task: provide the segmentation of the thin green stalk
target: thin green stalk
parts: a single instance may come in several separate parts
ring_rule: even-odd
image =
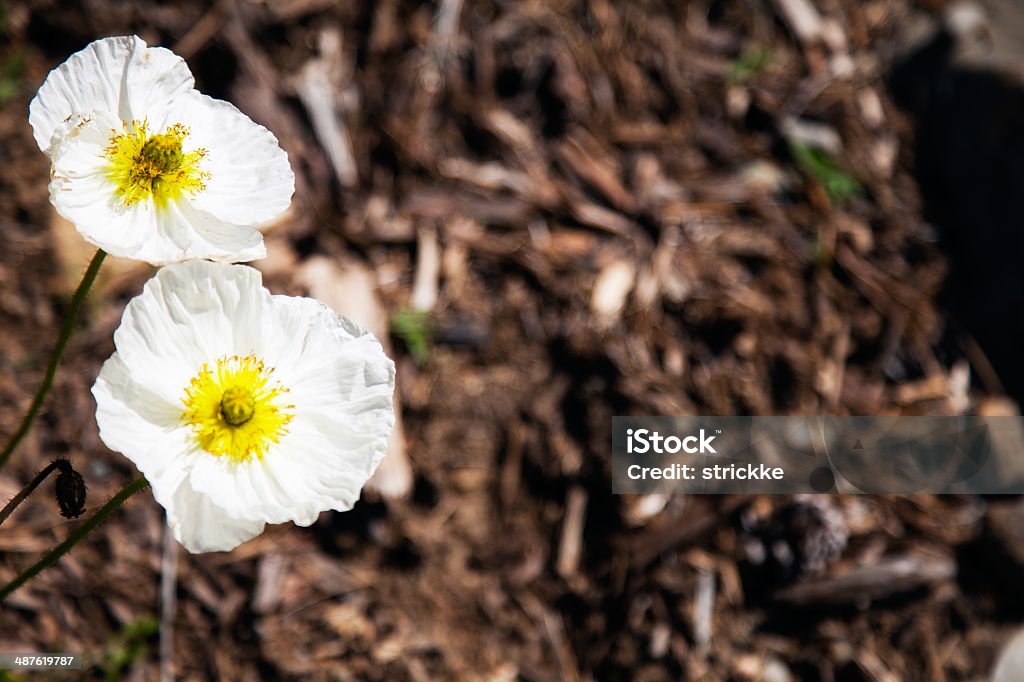
[[[98,249],[91,261],[71,301],[70,308],[48,366],[43,381],[18,429],[11,438],[0,455],[0,468],[4,465],[29,430],[42,404],[52,385],[58,367],[86,296],[96,278],[106,254],[102,249]]]
[[[140,491],[150,484],[144,477],[140,477],[120,491],[83,524],[70,534],[68,538],[27,569],[20,574],[0,590],[0,602],[38,573],[58,560],[90,532],[102,523],[123,503],[134,494]]]
[[[25,499],[45,480],[50,473],[60,466],[59,461],[54,461],[37,474],[37,476],[14,497],[9,502],[0,512],[0,526],[7,518],[17,507]]]

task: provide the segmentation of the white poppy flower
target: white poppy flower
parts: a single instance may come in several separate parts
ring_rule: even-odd
[[[288,208],[294,189],[294,174],[274,135],[229,104],[196,92],[193,77],[184,61],[165,48],[151,47],[135,36],[96,40],[51,72],[30,104],[30,121],[38,147],[52,158],[50,198],[59,213],[72,222],[85,239],[114,255],[160,264],[200,258],[231,262],[250,260],[266,256],[262,236],[255,226],[277,217]]]
[[[314,299],[272,295],[262,286],[260,272],[247,266],[194,261],[163,267],[127,307],[114,339],[116,351],[105,363],[93,388],[101,438],[107,446],[128,456],[151,483],[156,500],[164,506],[176,539],[192,552],[227,551],[261,533],[266,523],[312,524],[322,510],[348,511],[385,453],[393,422],[394,365],[373,335]]]

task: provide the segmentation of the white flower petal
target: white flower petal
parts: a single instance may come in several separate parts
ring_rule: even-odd
[[[181,406],[167,401],[133,380],[128,369],[116,352],[103,366],[92,391],[97,403],[97,420],[101,439],[110,448],[130,455],[133,461],[155,489],[175,490],[184,478],[187,469],[186,454],[191,442],[184,439],[180,422]]]
[[[113,449],[122,450],[130,449],[134,445],[149,443],[157,436],[179,426],[181,410],[180,403],[171,402],[149,390],[134,380],[120,356],[115,352],[104,364],[93,387],[93,393],[96,398],[102,439]],[[109,425],[110,429],[109,437],[103,432]]]
[[[190,552],[197,553],[217,551],[229,551],[262,533],[265,526],[264,522],[239,520],[228,515],[207,497],[194,491],[186,480],[179,487],[170,502],[161,502],[167,511],[168,523],[176,540],[186,547]]]
[[[51,202],[62,216],[73,222],[87,240],[115,255],[135,254],[154,247],[150,240],[158,234],[156,216],[150,205],[143,203],[127,206],[116,197],[114,184],[108,178],[104,150],[108,144],[112,127],[120,127],[120,122],[105,112],[95,111],[86,116],[74,117],[68,121],[64,134],[57,136],[53,151],[53,164],[49,188]]]
[[[164,48],[150,48],[137,36],[125,36],[95,40],[51,72],[30,104],[30,121],[37,144],[44,153],[50,154],[51,139],[58,126],[70,116],[103,110],[125,122],[148,117],[153,125],[163,125],[165,116],[173,109],[172,104],[175,99],[189,93],[195,84],[192,74],[183,60]]]
[[[198,261],[163,267],[146,285],[143,294],[130,301],[113,339],[120,358],[130,371],[132,378],[165,400],[180,405],[185,387],[204,365],[225,356],[250,354],[259,347],[263,312],[270,295],[262,288],[260,272],[250,268]]]
[[[188,230],[197,236],[197,241],[201,240],[205,254],[203,258],[229,263],[249,261],[266,257],[266,250],[262,235],[259,231],[249,226],[237,225],[223,220],[196,207],[194,202],[186,199],[178,202],[175,206],[174,218],[180,225],[180,229]],[[194,245],[189,251],[197,251]]]
[[[383,457],[390,427],[381,439],[376,431],[343,440],[330,439],[309,424],[296,419],[291,422],[289,432],[261,459],[253,459],[244,463],[235,463],[223,457],[198,457],[192,467],[190,481],[193,489],[207,496],[233,517],[275,523],[290,521],[303,526],[311,525],[321,512],[329,510],[347,511],[358,501],[361,490]]]
[[[188,140],[191,149],[204,148],[208,153],[204,160],[204,169],[210,173],[205,189],[190,199],[195,207],[226,222],[241,225],[252,225],[268,221],[278,216],[289,207],[294,190],[295,179],[286,154],[279,145],[277,139],[270,131],[254,122],[228,102],[214,99],[194,91],[189,97],[176,104],[175,116],[191,130]]]

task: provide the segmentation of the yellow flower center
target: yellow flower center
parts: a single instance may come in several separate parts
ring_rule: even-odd
[[[277,443],[280,437],[287,432],[286,425],[292,420],[294,405],[282,404],[281,395],[289,390],[272,380],[273,369],[267,367],[252,354],[244,357],[232,356],[217,360],[215,369],[206,364],[185,389],[183,423],[192,427],[198,444],[202,449],[216,456],[226,456],[238,463],[249,461],[253,457],[262,458],[272,444]]]
[[[201,148],[185,153],[182,144],[190,130],[182,124],[171,125],[164,133],[149,135],[146,121],[133,121],[130,125],[125,123],[122,132],[115,131],[104,153],[109,163],[107,170],[108,178],[114,183],[117,196],[128,206],[150,198],[156,206],[161,207],[187,194],[192,195],[204,189],[210,174],[200,169],[200,162],[208,152]]]

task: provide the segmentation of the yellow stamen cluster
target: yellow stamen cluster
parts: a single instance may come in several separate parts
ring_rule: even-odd
[[[181,124],[170,125],[164,133],[149,135],[146,121],[134,121],[120,132],[115,130],[104,154],[109,163],[107,170],[108,177],[114,183],[116,193],[127,206],[150,198],[158,208],[187,194],[192,195],[204,189],[210,174],[200,169],[200,162],[208,152],[201,148],[185,153],[182,144],[189,133],[188,127]]]
[[[231,356],[218,359],[215,369],[206,364],[185,389],[183,423],[192,427],[200,447],[212,455],[229,457],[233,461],[241,463],[248,461],[253,457],[262,458],[272,444],[279,442],[279,438],[287,432],[286,425],[292,420],[294,405],[281,404],[280,396],[288,390],[272,380],[273,369],[265,367],[264,363],[253,355],[243,357]]]

